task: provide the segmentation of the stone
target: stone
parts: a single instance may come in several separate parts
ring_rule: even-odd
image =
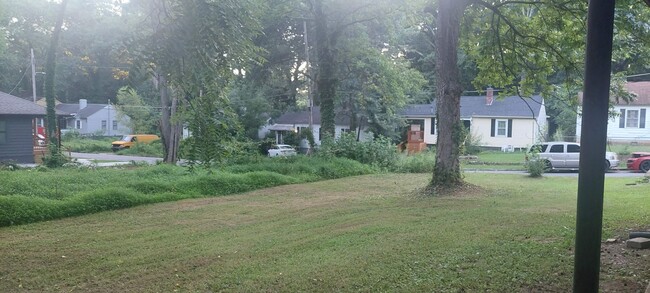
[[[629,239],[626,243],[628,248],[643,249],[650,248],[650,239],[648,238],[639,237],[637,238]]]

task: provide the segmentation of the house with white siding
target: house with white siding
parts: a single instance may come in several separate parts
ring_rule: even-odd
[[[131,129],[122,121],[118,118],[116,109],[113,105],[107,104],[89,104],[86,99],[80,99],[78,104],[71,104],[63,103],[56,105],[56,110],[69,115],[60,126],[63,132],[72,131],[76,131],[84,135],[119,136],[131,134]]]
[[[288,112],[273,120],[273,123],[261,128],[258,134],[260,138],[265,137],[268,133],[272,133],[275,137],[276,143],[280,144],[284,143],[283,138],[289,132],[300,133],[305,129],[309,128],[310,122],[310,110]],[[335,118],[335,138],[339,138],[342,133],[350,132],[350,116],[342,112],[337,112]],[[320,106],[314,106],[311,113],[312,119],[313,131],[312,131],[316,145],[320,145],[322,139],[320,123],[321,123]],[[361,130],[357,129],[357,135],[362,141],[373,137],[372,133],[366,132],[365,127]],[[301,143],[300,148],[309,148],[305,139]]]
[[[607,129],[607,137],[609,142],[627,143],[650,144],[650,81],[645,81],[641,82],[628,82],[625,86],[626,90],[636,96],[634,100],[628,103],[623,101],[617,102],[613,98],[613,109],[609,110],[615,114],[609,119]],[[577,140],[580,141],[581,123],[581,115],[578,115],[577,122]],[[582,95],[579,100],[582,100]]]
[[[500,97],[495,99],[489,96],[462,96],[460,103],[461,120],[463,124],[475,138],[480,139],[480,146],[505,150],[523,149],[545,139],[547,126],[547,118],[543,98],[538,95],[528,98],[516,96]],[[428,145],[435,145],[437,140],[436,105],[435,101],[429,104],[408,105],[402,113],[408,124],[419,124],[424,133],[424,142]]]

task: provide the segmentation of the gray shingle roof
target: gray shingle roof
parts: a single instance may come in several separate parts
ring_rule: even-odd
[[[523,98],[516,96],[512,96],[495,99],[492,105],[486,105],[486,96],[461,96],[461,118],[467,118],[481,116],[488,117],[538,117],[539,115],[543,99],[540,95],[529,98]],[[433,104],[419,104],[407,105],[402,114],[408,117],[430,117],[435,116],[436,110],[435,100]]]
[[[80,110],[79,108],[79,104],[69,104],[63,103],[56,106],[56,109],[67,114],[77,114],[81,118],[87,118],[93,114],[108,106],[107,104],[89,104],[84,108]]]
[[[285,113],[275,120],[275,124],[309,124],[309,110],[303,110],[305,111],[289,112]],[[336,112],[335,123],[337,125],[350,126],[350,119],[349,115],[341,112]],[[321,124],[320,106],[314,106],[313,111],[313,124]]]
[[[42,116],[46,114],[46,110],[45,107],[40,106],[32,102],[0,91],[0,115],[25,115]]]

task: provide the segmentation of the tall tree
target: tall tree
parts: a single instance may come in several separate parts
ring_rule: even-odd
[[[47,54],[45,89],[46,102],[47,130],[47,135],[50,142],[49,150],[50,150],[52,156],[57,156],[60,152],[60,144],[59,139],[57,136],[57,122],[55,110],[55,92],[54,85],[56,66],[56,52],[58,47],[59,37],[62,29],[65,12],[68,0],[63,0],[60,5],[57,18]]]
[[[218,97],[233,76],[232,69],[237,68],[251,59],[257,59],[257,48],[251,41],[254,35],[258,33],[259,27],[256,18],[260,3],[249,0],[245,1],[230,0],[226,1],[195,0],[189,1],[166,0],[142,0],[130,2],[130,5],[136,5],[134,13],[141,13],[145,18],[148,30],[142,30],[133,45],[140,44],[137,54],[137,60],[141,67],[147,67],[153,74],[160,92],[162,115],[160,127],[166,162],[173,163],[178,159],[178,152],[182,123],[181,117],[176,114],[195,99],[210,91],[212,97]],[[201,119],[208,118],[196,115],[189,118]],[[203,125],[198,122],[191,125]]]
[[[320,103],[321,125],[321,131],[324,135],[333,137],[335,129],[335,108],[337,96],[337,88],[340,82],[339,74],[337,67],[341,60],[338,55],[338,43],[348,29],[356,24],[371,21],[382,17],[401,4],[401,1],[379,1],[357,0],[352,1],[330,0],[310,0],[311,8],[314,19],[315,45],[317,53],[317,66],[318,72],[315,78],[317,92],[316,101]]]
[[[462,183],[462,178],[460,173],[459,152],[462,139],[461,135],[463,127],[460,120],[460,98],[462,91],[459,72],[457,63],[460,26],[465,9],[469,5],[471,0],[439,0],[439,6],[437,18],[437,28],[435,41],[436,53],[436,85],[438,133],[435,166],[431,183],[434,186],[454,186]]]
[[[435,167],[431,186],[454,186],[462,183],[458,162],[457,142],[460,138],[457,115],[461,88],[459,83],[456,59],[458,52],[462,52],[476,63],[478,70],[473,84],[479,89],[490,85],[504,89],[503,94],[515,94],[525,98],[539,91],[549,97],[553,89],[552,82],[576,86],[582,83],[585,26],[586,2],[557,0],[527,1],[439,0],[438,5],[436,34],[436,75],[439,133]],[[646,14],[639,13],[642,2],[626,0],[617,2],[618,13],[622,16],[617,24],[618,33],[630,32],[637,40],[647,40],[650,29],[639,25]],[[647,46],[637,45],[631,51],[640,54],[647,51]],[[462,42],[457,42],[461,28],[463,33]],[[642,17],[629,17],[635,14]]]

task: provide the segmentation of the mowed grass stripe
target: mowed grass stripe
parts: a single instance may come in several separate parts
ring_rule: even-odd
[[[467,174],[467,181],[481,187],[452,197],[425,198],[416,196],[414,191],[426,184],[430,175],[381,174],[276,187],[232,196],[186,200],[145,206],[47,222],[0,228],[0,292],[28,291],[163,292],[178,290],[182,292],[230,291],[235,292],[268,291],[313,291],[320,292],[343,291],[431,291],[435,292],[488,291],[505,292],[539,290],[547,292],[565,292],[571,289],[572,253],[575,219],[575,201],[577,180],[573,178],[551,178],[533,179],[517,175]],[[613,179],[607,178],[605,209],[606,237],[647,220],[646,214],[629,210],[649,209],[646,187],[625,186],[631,179]],[[641,284],[650,277],[647,267],[633,278],[605,273],[602,278],[607,282],[625,277],[632,284]]]

